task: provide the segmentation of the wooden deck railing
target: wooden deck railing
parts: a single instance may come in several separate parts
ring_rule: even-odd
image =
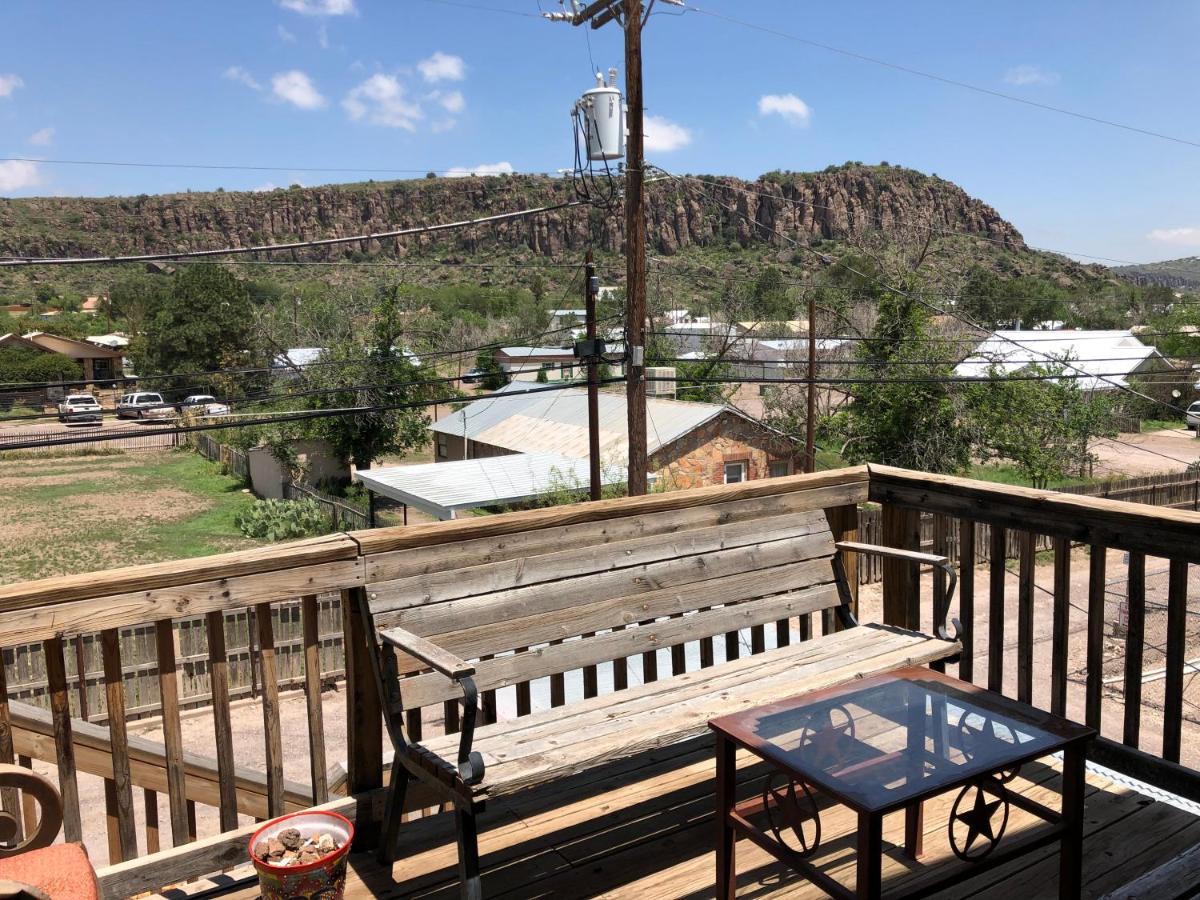
[[[1188,610],[1189,566],[1200,562],[1200,513],[874,466],[870,466],[870,500],[882,504],[882,527],[886,543],[915,549],[920,544],[920,515],[933,513],[935,550],[944,550],[954,535],[960,562],[958,613],[967,631],[959,675],[1061,715],[1081,720],[1101,731],[1093,759],[1200,802],[1200,774],[1182,764],[1186,654],[1190,639],[1195,653],[1200,627],[1193,624],[1200,610]],[[915,573],[894,568],[884,570],[884,620],[912,628],[938,615],[941,589],[935,577],[928,605],[912,603]],[[1164,691],[1160,705],[1162,739],[1149,740],[1143,678],[1147,650],[1163,656]],[[1147,569],[1165,573],[1164,613],[1154,636],[1147,629]],[[1035,615],[1049,612],[1050,638],[1045,668],[1035,666]],[[977,527],[990,526],[986,586],[977,582]],[[1036,549],[1047,544],[1052,558],[1051,586],[1036,584]],[[1110,578],[1110,550],[1124,551],[1122,577]],[[1004,548],[1011,539],[1020,547],[1014,571],[1010,571]],[[1071,666],[1071,652],[1082,641],[1081,665]],[[1120,689],[1120,696],[1105,703],[1106,688]],[[1049,681],[1035,681],[1036,672],[1049,670]],[[1015,578],[1015,620],[1009,582]],[[1123,584],[1114,604],[1111,585]],[[1082,626],[1072,631],[1072,618]]]
[[[960,674],[1096,724],[1105,714],[1101,668],[1105,554],[1092,551],[1086,609],[1091,612],[1086,683],[1074,697],[1068,656],[1071,547],[1122,548],[1131,553],[1126,700],[1141,709],[1139,573],[1146,573],[1145,557],[1164,557],[1171,573],[1166,648],[1166,718],[1162,746],[1147,747],[1130,712],[1117,741],[1104,744],[1105,759],[1136,771],[1152,770],[1159,782],[1188,793],[1198,777],[1180,764],[1187,563],[1200,560],[1200,514],[999,486],[887,468],[863,468],[411,527],[354,532],[237,553],[0,587],[0,649],[41,644],[51,708],[40,711],[9,697],[0,666],[0,763],[14,759],[54,766],[66,801],[65,836],[107,843],[112,864],[100,872],[106,896],[127,896],[242,864],[251,821],[311,803],[325,803],[359,820],[367,841],[381,808],[385,761],[381,723],[359,607],[367,585],[390,579],[436,580],[440,557],[459,566],[465,553],[481,564],[544,555],[547,566],[572,552],[568,546],[540,546],[538,532],[562,529],[578,547],[620,539],[668,545],[672,534],[717,526],[752,532],[755,521],[823,508],[838,539],[856,537],[859,505],[881,502],[882,542],[909,548],[920,539],[920,513],[935,512],[934,542],[942,545],[956,531],[963,560],[959,614],[969,629]],[[149,629],[154,639],[154,672],[162,705],[160,734],[154,739],[131,736],[126,724],[128,678],[119,636],[130,629]],[[317,615],[326,598],[342,608],[346,717],[344,726],[324,721]],[[1034,582],[1034,535],[1049,535],[1054,551],[1052,680],[1045,690],[1034,684],[1033,610],[1042,606]],[[184,751],[180,660],[202,653],[212,696],[212,750],[202,756]],[[262,695],[232,710],[225,618],[238,610],[253,610]],[[85,722],[71,714],[67,659],[79,634],[101,647],[106,723]],[[905,602],[901,588],[920,588],[920,577],[901,567],[884,572],[884,618],[890,623],[926,627],[944,603],[936,579],[925,602]],[[277,610],[298,604],[302,621],[299,645],[304,704],[282,703]],[[1024,549],[1015,575],[1007,572],[1002,551],[993,555],[985,594],[973,568],[975,522],[991,525],[990,541],[1006,541],[1012,529]],[[589,665],[549,684],[549,704],[560,705],[597,692],[597,666]],[[410,714],[411,730],[428,738],[457,724],[438,701]],[[788,630],[757,627],[737,653],[760,653],[790,639]],[[712,663],[711,641],[694,655],[672,647],[667,662],[672,672]],[[1005,578],[1018,579],[1016,642],[1011,644],[1003,608]],[[248,703],[262,719],[262,736],[251,743],[233,729]],[[513,715],[526,715],[536,704],[530,684],[510,686]],[[343,732],[347,742],[344,777],[325,747],[325,735]],[[101,804],[80,804],[80,778],[104,784]],[[179,621],[203,622],[187,655],[178,646]],[[611,689],[626,687],[631,667],[613,659]],[[991,612],[989,650],[972,624],[985,609]],[[481,698],[485,721],[503,713],[494,692]],[[822,632],[827,623],[803,620],[794,629],[801,639]],[[653,679],[658,657],[646,657],[641,674]],[[284,752],[305,734],[308,753]],[[166,795],[167,821],[158,823],[159,795]],[[13,797],[0,797],[0,803],[15,814]],[[414,791],[413,809],[428,802]]]

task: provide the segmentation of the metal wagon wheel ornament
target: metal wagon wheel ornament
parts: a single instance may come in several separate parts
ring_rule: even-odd
[[[952,849],[956,856],[964,861],[977,862],[985,858],[995,849],[1005,832],[1009,817],[1009,803],[1002,783],[998,783],[990,792],[980,784],[967,785],[960,792],[953,805],[948,824],[949,837]],[[969,808],[964,808],[964,801],[974,792]],[[961,843],[958,834],[965,829],[966,834]],[[995,822],[999,812],[999,823]]]
[[[815,713],[807,722],[801,734],[799,745],[809,760],[821,768],[828,769],[846,761],[842,745],[856,738],[855,721],[845,706],[834,705]]]
[[[805,782],[794,780],[778,772],[769,778],[763,792],[763,805],[773,835],[781,845],[802,856],[809,856],[819,848],[821,837],[821,826],[819,812],[813,793]],[[795,843],[784,837],[789,831],[794,837]]]
[[[957,726],[960,748],[966,760],[973,760],[987,741],[1010,743],[997,734],[996,723],[989,716],[977,716],[981,721],[978,727],[972,725],[967,714],[959,719]],[[1017,777],[1022,767],[1018,766],[996,773],[993,777],[1003,784],[1007,784]]]

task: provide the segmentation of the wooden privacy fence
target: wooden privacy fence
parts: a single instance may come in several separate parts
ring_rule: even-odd
[[[126,717],[132,718],[159,713],[161,700],[155,629],[151,624],[120,630]],[[102,643],[97,634],[80,634],[70,640],[66,649],[66,672],[72,715],[86,721],[105,721],[108,714]],[[212,701],[210,667],[207,649],[207,622],[201,617],[176,620],[174,638],[177,665],[178,699],[181,707],[205,706]],[[224,625],[230,698],[256,697],[262,688],[257,655],[255,610],[243,609],[224,613]],[[29,644],[3,650],[9,698],[48,709],[50,700],[44,649],[41,644]],[[303,627],[301,603],[280,604],[272,609],[280,688],[293,688],[304,684],[304,661]],[[344,677],[340,597],[335,594],[318,597],[318,642],[321,678],[326,682]],[[82,685],[77,674],[82,670],[85,676]]]
[[[1200,474],[1184,473],[1147,476],[1059,489],[1055,492],[1146,504],[1174,509],[1200,510]],[[864,506],[859,509],[859,528],[862,541],[869,543],[884,543],[880,507]],[[990,563],[994,544],[991,539],[991,526],[985,522],[977,522],[974,527],[975,560],[977,564]],[[883,578],[884,561],[876,556],[859,561],[859,584],[879,583]],[[919,524],[921,549],[928,552],[934,549],[936,525],[932,513],[922,513]],[[1005,538],[1002,555],[1006,559],[1018,559],[1021,551],[1021,539],[1015,532],[1008,532]],[[960,536],[958,530],[946,535],[943,551],[957,565],[959,558]],[[1053,550],[1053,539],[1047,535],[1037,535],[1034,545],[1035,553]],[[997,490],[1004,490],[1003,485],[997,485]]]

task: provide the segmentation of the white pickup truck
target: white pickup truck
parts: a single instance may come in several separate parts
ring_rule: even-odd
[[[58,404],[58,417],[60,422],[68,424],[102,424],[102,409],[98,401],[92,394],[69,394]]]

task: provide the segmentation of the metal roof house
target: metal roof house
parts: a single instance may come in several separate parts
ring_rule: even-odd
[[[1145,344],[1129,330],[1099,330],[1053,331],[1028,330],[1024,331],[998,331],[980,343],[971,354],[956,367],[955,376],[986,379],[995,367],[1005,374],[1013,374],[1033,366],[1047,367],[1062,364],[1067,376],[1077,376],[1079,387],[1084,390],[1118,390],[1129,386],[1129,378],[1138,374],[1170,368],[1169,364],[1155,347]]]
[[[661,477],[666,488],[741,481],[791,473],[795,468],[796,449],[790,439],[729,406],[650,397],[646,400],[649,470]],[[583,461],[588,457],[587,391],[577,388],[530,392],[527,384],[514,383],[449,415],[433,425],[438,462],[517,454],[549,454]],[[627,406],[624,393],[599,392],[600,458],[605,465],[624,468],[628,458]]]

